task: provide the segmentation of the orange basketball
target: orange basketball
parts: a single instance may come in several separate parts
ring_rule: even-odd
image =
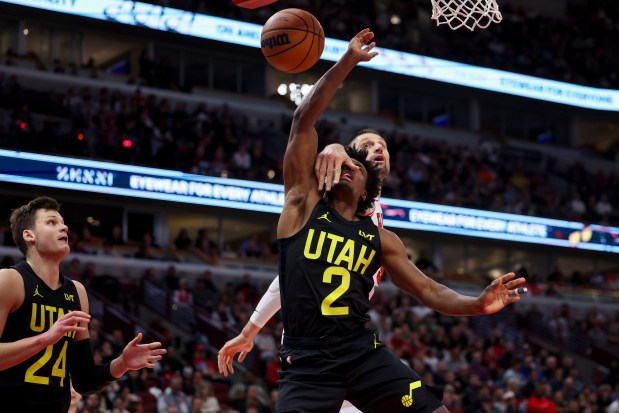
[[[269,18],[262,29],[261,38],[261,50],[267,61],[275,68],[283,72],[292,73],[300,73],[310,68],[319,60],[324,48],[324,32],[318,20],[311,14],[301,9],[289,8],[276,13]]]

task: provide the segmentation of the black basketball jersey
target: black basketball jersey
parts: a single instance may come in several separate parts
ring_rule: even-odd
[[[0,393],[2,397],[2,404],[7,403],[19,406],[38,406],[41,402],[41,410],[48,404],[54,406],[70,401],[70,380],[68,368],[70,363],[75,332],[68,332],[59,341],[19,364],[0,373]],[[19,272],[23,279],[25,295],[23,304],[14,312],[9,314],[1,337],[0,342],[12,342],[25,338],[41,334],[50,329],[51,325],[61,316],[71,311],[81,310],[80,300],[74,283],[66,277],[61,275],[62,287],[52,291],[35,273],[25,260],[12,267]]]
[[[282,303],[284,330],[289,337],[308,337],[341,336],[363,328],[368,320],[369,300],[368,295],[373,286],[373,276],[380,267],[380,239],[378,229],[369,217],[363,217],[358,221],[347,221],[325,202],[321,200],[314,209],[308,221],[300,232],[288,238],[278,240],[279,256],[280,291]]]

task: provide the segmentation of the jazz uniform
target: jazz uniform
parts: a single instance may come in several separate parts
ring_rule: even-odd
[[[67,412],[70,402],[70,382],[69,367],[71,363],[72,348],[76,331],[69,331],[57,342],[17,365],[0,372],[0,411],[27,413],[34,412]],[[21,275],[24,285],[24,301],[17,310],[9,314],[1,337],[0,342],[12,342],[43,333],[49,329],[57,319],[68,312],[81,310],[80,300],[74,283],[65,276],[61,276],[62,286],[54,291],[48,287],[34,272],[28,263],[24,261],[12,267]]]
[[[379,254],[381,249],[379,230],[370,218],[362,217],[357,221],[348,221],[342,217],[324,201],[319,201],[307,222],[298,233],[288,238],[278,240],[280,265],[280,289],[282,302],[289,303],[281,309],[285,333],[280,352],[282,364],[277,412],[338,412],[345,398],[365,412],[411,412],[432,411],[441,405],[440,400],[422,384],[419,375],[406,366],[381,343],[375,331],[366,327],[369,321],[369,294],[374,286],[373,276],[380,268]]]

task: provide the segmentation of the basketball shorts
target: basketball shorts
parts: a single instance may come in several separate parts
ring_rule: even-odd
[[[28,388],[24,390],[13,385],[0,385],[0,404],[1,402],[0,412],[33,413],[66,413],[69,409],[71,400],[68,392],[55,392],[45,388],[38,389]]]
[[[348,400],[364,413],[405,413],[432,412],[442,405],[442,393],[437,389],[425,385],[419,375],[388,350],[378,339],[377,333],[373,330],[363,330],[344,337],[306,338],[296,338],[285,335],[280,351],[282,365],[279,377],[279,392],[276,412],[281,413],[338,413],[344,400]]]

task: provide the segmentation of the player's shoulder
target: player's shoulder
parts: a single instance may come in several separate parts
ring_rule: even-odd
[[[393,232],[390,230],[383,227],[378,227],[379,235],[380,233],[382,238],[382,236],[389,237],[396,237],[397,239],[397,235]]]
[[[21,280],[22,278],[21,274],[16,270],[12,268],[6,268],[4,269],[0,269],[0,284],[1,286],[14,284],[16,280]]]
[[[86,293],[86,290],[83,284],[80,282],[76,280],[68,279],[70,283],[71,282],[72,282],[79,294],[85,293],[84,294]]]
[[[399,247],[403,245],[401,239],[393,232],[383,227],[378,227],[379,234],[381,242],[382,248],[384,250],[388,250],[394,248]]]
[[[0,269],[0,301],[3,305],[7,305],[10,310],[20,306],[24,298],[24,283],[21,274],[16,270],[12,268]]]

